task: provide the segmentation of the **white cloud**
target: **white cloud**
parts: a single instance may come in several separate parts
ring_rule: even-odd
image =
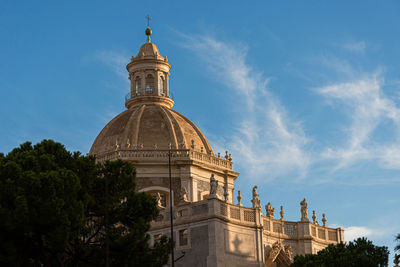
[[[366,43],[363,41],[352,41],[354,42],[349,42],[341,44],[339,46],[346,50],[350,52],[357,53],[364,53],[366,49]]]
[[[129,83],[128,79],[128,73],[124,67],[129,61],[129,56],[124,54],[120,52],[113,51],[99,50],[101,51],[96,51],[94,54],[94,58],[98,60],[103,64],[109,68],[117,75],[118,75],[121,79],[122,77],[124,82]]]
[[[181,45],[195,52],[206,64],[219,81],[226,85],[226,90],[232,90],[229,94],[236,93],[239,103],[233,103],[233,107],[241,117],[234,119],[240,122],[236,129],[225,143],[231,150],[236,163],[241,167],[241,171],[247,173],[249,178],[273,179],[289,172],[296,171],[303,177],[306,173],[310,162],[309,155],[303,150],[308,141],[303,132],[301,123],[292,122],[284,108],[279,102],[266,88],[270,79],[246,62],[247,49],[246,47],[220,41],[208,36],[190,35],[183,35],[185,42]]]
[[[344,228],[344,233],[345,241],[347,242],[352,241],[360,237],[366,237],[370,239],[374,237],[382,236],[384,233],[382,230],[374,229],[363,226],[352,226]]]
[[[398,145],[400,129],[400,110],[394,101],[386,96],[383,91],[384,80],[380,71],[370,74],[364,74],[359,78],[350,82],[338,83],[320,88],[316,91],[330,100],[338,101],[343,107],[342,111],[350,118],[351,122],[346,128],[345,131],[347,142],[340,147],[329,147],[323,153],[324,158],[340,160],[336,168],[343,168],[361,160],[377,160],[382,168],[399,169],[400,165],[399,158],[400,146]],[[379,142],[375,142],[374,135],[380,131],[391,131],[393,135],[393,140],[389,139]],[[378,128],[385,122],[391,122],[395,127]]]

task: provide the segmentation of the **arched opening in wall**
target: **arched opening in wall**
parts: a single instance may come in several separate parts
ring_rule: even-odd
[[[165,192],[159,191],[151,191],[146,193],[150,194],[154,199],[155,199],[157,200],[158,196],[159,193],[161,207],[166,207],[167,205],[167,194]]]
[[[150,74],[148,74],[145,79],[145,85],[146,83],[145,88],[146,94],[151,94],[153,92],[154,84],[154,79],[152,75]]]
[[[165,96],[164,87],[164,78],[165,77],[161,76],[159,78],[159,85],[158,85],[159,87],[160,95]]]
[[[158,199],[158,194],[160,198],[160,206],[165,208],[169,207],[169,189],[167,188],[156,186],[151,186],[153,187],[144,188],[138,191],[140,192],[144,192],[150,195],[155,199]]]
[[[140,77],[136,77],[135,82],[135,93],[136,95],[140,95],[141,93],[141,79]]]

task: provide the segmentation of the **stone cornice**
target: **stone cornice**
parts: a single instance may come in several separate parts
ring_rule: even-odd
[[[158,149],[125,148],[106,152],[96,155],[96,157],[98,162],[103,162],[107,160],[114,160],[119,159],[127,161],[136,162],[140,164],[159,163],[166,163],[168,158],[168,152],[171,151],[171,160],[172,164],[190,164],[197,165],[203,168],[207,166],[229,174],[237,176],[238,174],[232,170],[233,162],[207,154],[192,150],[193,149]]]
[[[174,102],[171,98],[163,96],[134,96],[136,97],[132,97],[125,102],[125,105],[128,109],[139,105],[152,105],[156,104],[167,107],[167,108],[171,108],[174,106]]]

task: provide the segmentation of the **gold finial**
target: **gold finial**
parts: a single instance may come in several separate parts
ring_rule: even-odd
[[[147,36],[147,42],[149,42],[150,44],[151,39],[150,37],[152,33],[152,30],[150,28],[150,20],[151,20],[149,15],[146,16],[147,22],[147,28],[145,32],[145,33]]]

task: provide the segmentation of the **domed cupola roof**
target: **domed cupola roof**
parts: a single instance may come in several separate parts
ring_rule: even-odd
[[[154,60],[154,59],[162,61],[167,61],[167,58],[160,55],[160,53],[157,47],[154,43],[151,42],[151,40],[150,36],[152,32],[150,28],[147,28],[146,31],[147,38],[147,42],[141,46],[140,50],[139,51],[136,56],[131,58],[132,63],[135,61],[146,59]],[[129,63],[128,66],[130,65]]]
[[[148,58],[152,59],[156,58],[160,60],[164,61],[164,57],[161,56],[157,47],[154,43],[151,43],[149,42],[142,45],[137,55],[133,60],[138,59],[144,59]]]
[[[131,108],[121,113],[108,123],[98,136],[92,146],[89,154],[101,154],[112,151],[115,151],[116,147],[123,149],[144,149],[148,150],[161,149],[190,149],[209,154],[214,155],[212,148],[206,138],[196,125],[187,118],[179,113],[164,106],[155,104],[156,105],[139,105],[134,108]]]

